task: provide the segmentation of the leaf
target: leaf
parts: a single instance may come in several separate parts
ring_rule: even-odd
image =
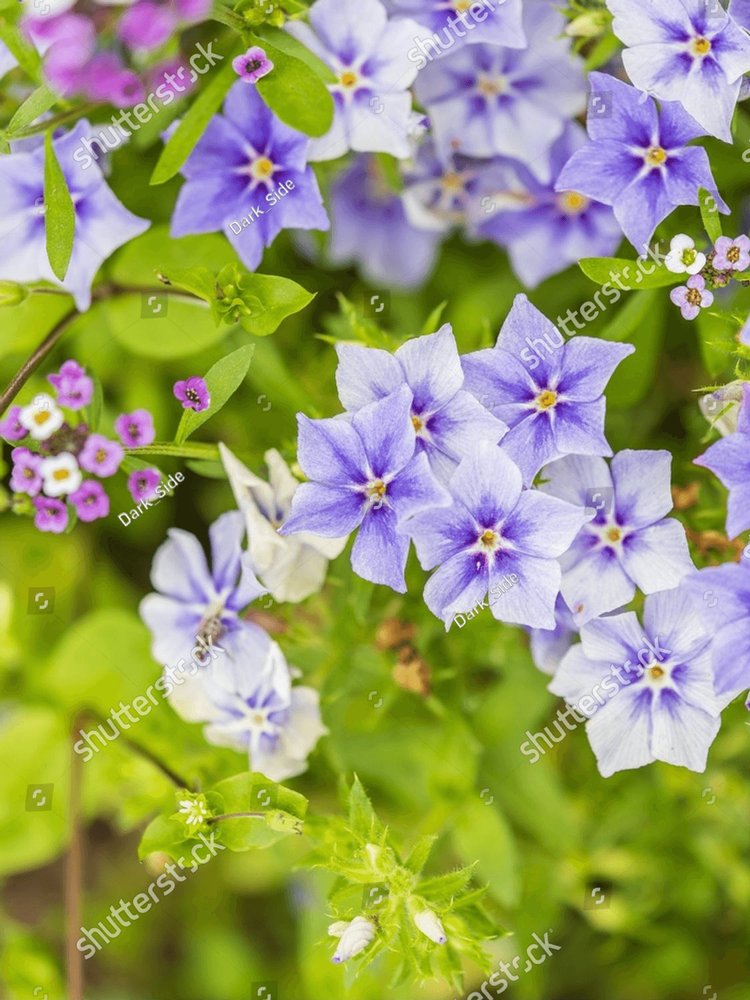
[[[337,78],[330,66],[299,41],[294,36],[283,30],[275,28],[269,25],[264,25],[262,29],[263,38],[259,42],[264,49],[267,45],[266,38],[276,48],[281,50],[285,53],[302,61],[324,82],[333,84],[337,82]]]
[[[315,298],[315,294],[309,292],[300,285],[289,279],[277,276],[254,274],[245,279],[247,291],[258,298],[264,308],[264,312],[252,314],[239,322],[242,327],[256,336],[264,337],[274,333],[283,320],[305,308]]]
[[[513,835],[503,815],[495,808],[478,801],[469,801],[462,806],[453,833],[453,841],[457,853],[467,863],[477,862],[478,871],[489,883],[489,891],[503,906],[514,907],[518,903],[521,888],[520,883],[519,864]]]
[[[349,823],[354,834],[367,842],[377,838],[375,831],[379,824],[371,803],[358,777],[355,776],[349,795]]]
[[[258,92],[265,103],[284,123],[297,130],[313,137],[320,137],[328,132],[333,122],[334,106],[333,98],[318,74],[300,59],[255,36],[250,36],[249,43],[263,47],[275,68],[266,76],[260,79],[256,85]]]
[[[210,396],[210,404],[208,408],[199,412],[189,409],[184,410],[174,441],[179,444],[183,442],[199,427],[218,412],[226,403],[243,382],[250,366],[255,348],[254,345],[246,345],[221,359],[206,373],[205,380]]]
[[[157,185],[164,183],[177,174],[197,144],[211,119],[221,106],[228,91],[237,78],[231,63],[222,68],[200,93],[184,116],[164,147],[152,174],[150,184]]]
[[[202,267],[180,268],[169,269],[167,274],[160,272],[166,284],[185,290],[208,302],[212,301],[215,295],[216,287],[216,281],[214,275],[208,268]]]
[[[17,26],[8,23],[0,18],[0,40],[5,44],[17,61],[22,70],[30,77],[36,81],[41,82],[41,73],[42,59],[35,47],[28,42]]]
[[[14,133],[23,129],[35,122],[38,118],[53,107],[58,101],[57,95],[51,91],[47,85],[43,84],[29,95],[27,99],[20,105],[12,117],[5,133],[7,137],[12,138]]]
[[[143,861],[149,855],[156,852],[163,852],[176,859],[183,853],[188,841],[185,835],[184,825],[178,820],[171,816],[159,815],[151,821],[144,832],[138,848],[138,858]]]
[[[608,404],[612,407],[632,407],[646,396],[653,382],[656,372],[664,334],[664,313],[669,304],[666,296],[656,290],[649,290],[627,300],[601,335],[604,339],[620,342],[631,342],[636,348],[635,353],[626,359],[615,372],[606,390]]]
[[[704,227],[708,236],[713,244],[723,235],[723,230],[716,198],[708,191],[704,188],[700,188],[698,193],[699,197],[700,211]]]
[[[422,328],[422,335],[429,334],[436,332],[440,325],[443,313],[447,305],[447,301],[443,301],[432,311]]]
[[[259,773],[242,773],[219,782],[212,790],[223,799],[226,814],[247,812],[264,814],[264,818],[246,817],[221,820],[216,823],[218,838],[222,844],[234,851],[244,851],[254,848],[264,848],[270,846],[286,836],[300,832],[307,808],[307,798],[271,781]]]
[[[44,191],[46,244],[47,255],[53,271],[62,282],[67,272],[72,252],[75,232],[75,211],[65,177],[57,159],[52,140],[52,132],[46,132],[45,137]]]
[[[420,874],[426,863],[437,839],[435,835],[424,835],[419,838],[410,851],[404,862],[405,866],[416,874]]]
[[[662,264],[656,264],[653,260],[639,261],[616,258],[585,258],[579,261],[579,265],[584,274],[599,285],[628,290],[665,287],[681,283],[683,276],[672,273]]]
[[[470,882],[475,873],[476,863],[445,874],[427,879],[419,883],[417,887],[418,893],[429,901],[435,901],[449,899],[461,893]]]

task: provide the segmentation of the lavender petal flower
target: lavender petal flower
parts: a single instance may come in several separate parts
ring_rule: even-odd
[[[710,469],[729,490],[726,531],[732,539],[750,527],[750,383],[743,386],[743,400],[739,413],[736,432],[711,445],[705,453],[695,460],[695,464]]]

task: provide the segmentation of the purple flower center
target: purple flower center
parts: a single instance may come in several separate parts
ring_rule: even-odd
[[[200,403],[200,397],[196,390],[189,388],[185,390],[185,394],[188,400],[193,403]]]
[[[260,69],[263,65],[263,61],[259,59],[255,58],[250,60],[246,63],[245,70],[248,73],[252,73]]]

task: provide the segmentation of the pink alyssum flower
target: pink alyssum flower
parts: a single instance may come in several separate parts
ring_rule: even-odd
[[[248,84],[254,84],[273,70],[274,64],[268,57],[264,49],[258,46],[250,48],[243,54],[233,60],[232,65],[239,78]]]
[[[746,271],[750,265],[750,238],[744,234],[734,239],[722,235],[715,243],[716,253],[713,262],[713,267],[718,270],[729,271]]]
[[[155,431],[152,414],[147,410],[139,409],[129,413],[122,413],[115,421],[115,430],[124,446],[128,448],[135,448],[150,445],[155,439]]]
[[[108,516],[110,509],[110,502],[107,494],[100,483],[94,480],[86,480],[69,498],[76,511],[80,521],[89,522]]]
[[[36,496],[42,489],[42,476],[40,471],[41,457],[24,447],[17,447],[10,453],[14,464],[10,484],[13,491],[19,493],[24,493],[32,497]]]
[[[710,307],[714,300],[713,292],[706,290],[706,282],[702,275],[694,275],[689,278],[686,285],[673,289],[670,295],[671,301],[680,308],[683,318],[687,320],[694,320],[699,314],[701,310]]]
[[[16,441],[21,440],[28,435],[28,431],[21,423],[19,419],[22,409],[19,405],[14,405],[9,410],[6,417],[0,421],[0,437],[10,441]]]
[[[160,473],[155,468],[139,469],[129,475],[127,484],[129,492],[136,503],[153,498],[157,487],[161,480]]]
[[[210,405],[211,398],[205,381],[196,375],[185,380],[177,381],[173,387],[174,397],[180,401],[185,409],[193,409],[196,413],[206,410]]]
[[[33,504],[36,511],[34,523],[38,530],[58,534],[64,532],[68,523],[68,511],[65,503],[59,500],[39,496],[33,499]]]
[[[86,471],[101,477],[109,477],[116,473],[124,457],[123,447],[117,442],[111,440],[100,434],[91,434],[87,440],[78,457],[80,466]]]
[[[48,380],[57,391],[57,405],[73,410],[82,409],[90,403],[93,396],[94,387],[92,379],[85,374],[85,370],[74,360],[68,360],[61,367],[59,373],[49,375]]]

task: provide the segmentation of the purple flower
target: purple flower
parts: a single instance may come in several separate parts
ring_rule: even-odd
[[[112,52],[102,52],[95,55],[82,69],[78,89],[92,100],[106,101],[120,108],[130,107],[141,102],[146,96],[143,82],[133,71],[126,68],[119,55]]]
[[[565,21],[551,4],[531,3],[525,6],[524,23],[530,46],[526,51],[490,45],[469,45],[445,59],[433,62],[420,73],[416,85],[417,96],[426,109],[434,128],[438,145],[443,153],[457,152],[476,157],[508,156],[521,160],[544,182],[550,179],[550,148],[563,131],[568,120],[583,110],[586,90],[582,64],[570,53],[570,40],[562,37]]]
[[[417,453],[425,452],[434,475],[444,482],[451,476],[462,457],[475,441],[486,440],[495,445],[507,431],[507,426],[488,412],[471,394],[463,389],[464,377],[454,335],[447,323],[437,333],[409,340],[392,355],[386,351],[343,343],[336,345],[339,362],[336,375],[339,398],[346,411],[354,412],[391,394],[406,385],[413,394],[410,415],[415,432]]]
[[[157,549],[151,569],[151,581],[157,593],[148,594],[140,603],[140,615],[152,633],[152,654],[161,663],[176,665],[179,659],[188,656],[191,648],[200,640],[208,653],[216,643],[232,660],[241,655],[245,641],[267,644],[268,638],[262,630],[241,619],[241,612],[265,591],[254,575],[250,557],[241,547],[245,529],[242,513],[232,511],[221,516],[209,529],[212,563],[209,569],[202,546],[194,535],[180,529],[169,529],[168,540]]]
[[[555,185],[561,171],[574,152],[586,143],[585,132],[573,121],[553,145],[550,154],[552,176],[549,184],[543,184],[520,162],[508,163],[487,172],[482,182],[484,197],[476,199],[475,231],[507,249],[514,271],[527,287],[533,288],[548,277],[563,270],[583,257],[612,255],[622,239],[622,231],[610,208],[575,191],[555,191]]]
[[[64,532],[68,523],[68,511],[65,503],[59,500],[38,496],[32,501],[36,511],[34,523],[38,530],[58,534]]]
[[[118,442],[111,440],[100,434],[91,434],[87,439],[85,444],[78,457],[79,464],[86,471],[101,477],[108,477],[113,475],[117,472],[124,457],[124,450]]]
[[[736,433],[730,435],[714,443],[703,455],[696,459],[694,464],[707,468],[712,471],[729,491],[726,526],[727,533],[732,539],[750,527],[750,384],[745,384],[743,388],[744,399],[740,409]]]
[[[545,629],[530,629],[530,641],[532,658],[536,667],[541,671],[550,675],[554,675],[558,668],[563,657],[573,644],[578,635],[578,630],[573,617],[561,593],[557,599],[554,610],[555,618],[555,627],[552,631]]]
[[[13,466],[11,481],[11,489],[16,492],[36,496],[42,489],[42,477],[40,469],[42,457],[23,447],[17,447],[12,450],[11,455]]]
[[[421,564],[426,571],[439,567],[426,584],[424,596],[427,607],[449,627],[456,614],[469,611],[490,596],[489,607],[495,619],[536,628],[555,629],[555,604],[560,588],[561,572],[557,558],[564,553],[590,514],[575,506],[531,490],[523,490],[521,471],[500,448],[482,441],[465,457],[448,483],[454,505],[417,515],[407,523]]]
[[[256,270],[265,249],[283,229],[328,229],[328,221],[314,173],[307,165],[307,137],[281,123],[262,100],[255,89],[237,81],[226,98],[222,114],[214,116],[181,171],[187,179],[180,192],[172,220],[172,236],[179,236],[223,230],[248,269]]]
[[[495,347],[468,354],[462,358],[466,379],[465,387],[491,412],[511,428],[501,445],[520,467],[527,485],[543,465],[566,454],[612,455],[604,434],[605,399],[602,393],[620,362],[636,350],[633,346],[577,336],[566,343],[557,328],[523,296],[518,295],[501,330]]]
[[[26,21],[23,27],[37,49],[44,52],[44,74],[54,88],[66,97],[81,89],[81,83],[85,70],[95,51],[96,45],[96,26],[90,18],[80,13],[65,12],[55,17],[44,17]]]
[[[73,360],[67,360],[61,367],[59,373],[48,375],[48,381],[57,389],[57,404],[72,410],[80,410],[89,404],[93,396],[94,387],[92,379],[85,374],[85,370]]]
[[[421,285],[432,269],[442,237],[439,233],[414,227],[408,219],[402,199],[388,187],[374,158],[361,155],[336,177],[331,189],[331,234],[329,257],[332,263],[339,265],[358,263],[364,278],[376,287],[411,288]]]
[[[640,0],[607,0],[607,5],[614,16],[613,31],[628,46],[622,54],[623,63],[631,80],[639,88],[664,101],[677,101],[705,130],[727,142],[731,142],[731,122],[743,75],[750,70],[750,40],[716,0],[709,4],[704,0],[661,0],[657,3],[645,4]]]
[[[670,475],[672,458],[670,452],[624,450],[615,455],[610,466],[600,457],[569,456],[543,469],[544,482],[539,488],[546,493],[595,512],[593,520],[586,524],[562,559],[563,577],[561,591],[579,626],[605,613],[621,608],[632,600],[637,587],[647,594],[674,588],[694,567],[690,558],[684,527],[675,519],[666,517],[673,505]]]
[[[192,376],[185,380],[177,381],[173,387],[173,393],[176,399],[180,401],[184,409],[191,409],[196,412],[201,412],[209,408],[211,399],[206,383],[201,377]]]
[[[715,244],[716,254],[711,266],[716,270],[729,271],[733,270],[742,272],[750,268],[750,238],[744,234],[733,240],[725,236],[719,237]]]
[[[153,468],[146,468],[144,469],[139,469],[130,474],[127,482],[127,486],[132,498],[136,503],[153,498],[157,487],[161,481],[161,476],[158,470]]]
[[[714,294],[706,289],[706,282],[702,275],[696,274],[689,278],[686,285],[675,288],[670,292],[670,300],[680,308],[683,319],[692,320],[698,316],[701,310],[709,307],[713,304]]]
[[[150,445],[155,439],[155,432],[152,415],[148,410],[139,409],[129,413],[124,413],[117,417],[114,424],[115,430],[124,446],[128,448],[136,448]]]
[[[307,769],[307,758],[320,737],[328,732],[321,719],[318,692],[308,687],[292,687],[290,670],[281,650],[275,642],[268,642],[261,668],[256,670],[233,670],[231,661],[219,660],[204,682],[207,700],[201,721],[209,722],[204,731],[207,741],[213,745],[229,747],[249,753],[251,770],[260,772],[273,781],[281,781],[299,775]]]
[[[360,527],[351,558],[354,571],[366,580],[386,585],[401,593],[406,592],[404,572],[410,541],[402,529],[404,520],[417,512],[444,505],[450,498],[432,475],[424,452],[416,453],[416,433],[411,419],[412,393],[405,385],[398,391],[359,410],[350,418],[311,420],[300,413],[298,417],[299,435],[298,462],[311,482],[301,484],[295,493],[289,518],[280,530],[281,534],[308,532],[330,538],[343,537]]]
[[[510,48],[525,48],[527,44],[522,24],[522,0],[482,0],[473,4],[442,0],[386,0],[393,19],[409,17],[426,28],[429,34],[421,32],[415,48],[410,49],[409,57],[415,60],[418,69],[422,69],[431,61],[466,44],[487,43]]]
[[[146,230],[151,223],[137,217],[125,209],[105,183],[102,173],[96,165],[85,166],[75,155],[83,139],[91,133],[90,123],[81,119],[72,130],[54,141],[55,152],[70,190],[75,210],[75,235],[72,255],[65,279],[62,283],[55,277],[48,262],[46,250],[44,191],[44,144],[28,152],[13,152],[0,158],[0,278],[21,282],[49,281],[74,295],[79,310],[87,310],[90,304],[92,280],[104,260],[116,249]]]
[[[258,46],[250,47],[244,54],[235,58],[232,62],[234,70],[245,83],[254,84],[273,70],[274,66],[273,62],[269,59],[265,50]]]
[[[27,436],[29,432],[20,421],[20,417],[22,412],[22,407],[15,405],[9,409],[5,418],[0,421],[0,436],[9,441],[16,441],[21,440]]]
[[[700,772],[705,771],[708,749],[720,729],[720,713],[727,701],[714,696],[709,635],[703,630],[688,593],[681,588],[647,597],[644,608],[642,628],[634,611],[591,622],[581,628],[581,643],[568,651],[548,689],[577,706],[580,713],[590,717],[585,727],[601,773],[605,778],[621,770],[638,768],[658,760]]]
[[[420,32],[419,26],[411,20],[389,22],[384,6],[377,0],[317,0],[309,10],[310,27],[298,21],[289,22],[286,29],[331,67],[337,78],[337,83],[329,85],[335,104],[334,121],[329,133],[310,142],[310,159],[315,161],[339,158],[349,150],[384,152],[403,159],[409,155],[408,133],[412,108],[411,94],[408,89],[416,77],[417,67],[407,54]]]
[[[108,516],[110,509],[109,497],[99,482],[92,480],[86,480],[75,492],[70,495],[69,500],[76,510],[79,520],[89,522]]]
[[[643,251],[658,224],[680,205],[699,205],[698,191],[702,186],[713,195],[718,209],[726,214],[729,210],[717,191],[706,152],[703,148],[686,146],[688,142],[707,133],[676,102],[663,103],[658,110],[653,99],[611,76],[596,72],[590,74],[591,94],[587,124],[590,142],[574,153],[558,179],[556,191],[572,190],[611,206],[627,238],[639,252]]]
[[[120,40],[133,49],[148,50],[161,46],[174,32],[178,20],[166,4],[153,3],[148,0],[138,0],[135,4],[127,8],[120,19],[117,32]]]

